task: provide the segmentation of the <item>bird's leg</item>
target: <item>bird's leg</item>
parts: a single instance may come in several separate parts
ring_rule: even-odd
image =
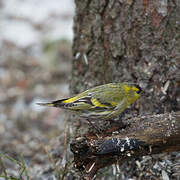
[[[89,118],[87,118],[87,120],[92,127],[100,134],[102,134],[102,132],[98,127],[93,124]],[[97,134],[97,136],[98,136],[98,135]]]
[[[116,125],[121,129],[125,128],[125,127],[128,125],[124,124],[123,119],[125,116],[125,114],[130,110],[126,109],[121,113],[121,114],[114,119],[115,118],[107,119],[107,121],[108,121],[112,124]]]

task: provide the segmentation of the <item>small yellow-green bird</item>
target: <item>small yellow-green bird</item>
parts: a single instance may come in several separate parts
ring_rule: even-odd
[[[44,106],[48,106],[61,108],[73,111],[79,113],[80,116],[89,119],[111,119],[117,116],[121,113],[131,104],[136,101],[139,97],[141,92],[141,88],[139,86],[126,83],[111,83],[107,84],[101,85],[87,90],[73,97],[54,101],[49,103],[36,103]]]

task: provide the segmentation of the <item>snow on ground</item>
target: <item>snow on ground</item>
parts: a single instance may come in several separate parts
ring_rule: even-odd
[[[46,40],[65,39],[72,40],[73,36],[72,28],[74,11],[74,4],[73,0],[45,0],[41,1],[33,0],[2,0],[0,8],[1,9],[0,24],[1,29],[0,32],[1,35],[0,40],[3,41],[7,41],[12,43],[22,48],[30,47],[30,46],[40,44],[42,40]]]

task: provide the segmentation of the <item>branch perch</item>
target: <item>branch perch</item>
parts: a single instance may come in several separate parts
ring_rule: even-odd
[[[128,120],[128,124],[125,128],[118,131],[114,132],[114,127],[111,127],[111,134],[104,133],[101,137],[94,136],[90,133],[80,137],[77,137],[71,144],[71,150],[74,155],[74,161],[75,167],[83,172],[83,177],[88,180],[93,178],[99,169],[105,167],[114,163],[118,161],[122,163],[128,159],[135,157],[140,157],[144,155],[159,154],[157,153],[179,151],[180,149],[180,111],[176,112],[154,115],[150,115],[133,118]]]

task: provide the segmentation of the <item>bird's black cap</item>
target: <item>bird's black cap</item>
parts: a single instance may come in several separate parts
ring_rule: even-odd
[[[138,85],[135,85],[136,88],[138,88],[138,91],[135,92],[138,94],[140,94],[142,92],[142,88]]]

